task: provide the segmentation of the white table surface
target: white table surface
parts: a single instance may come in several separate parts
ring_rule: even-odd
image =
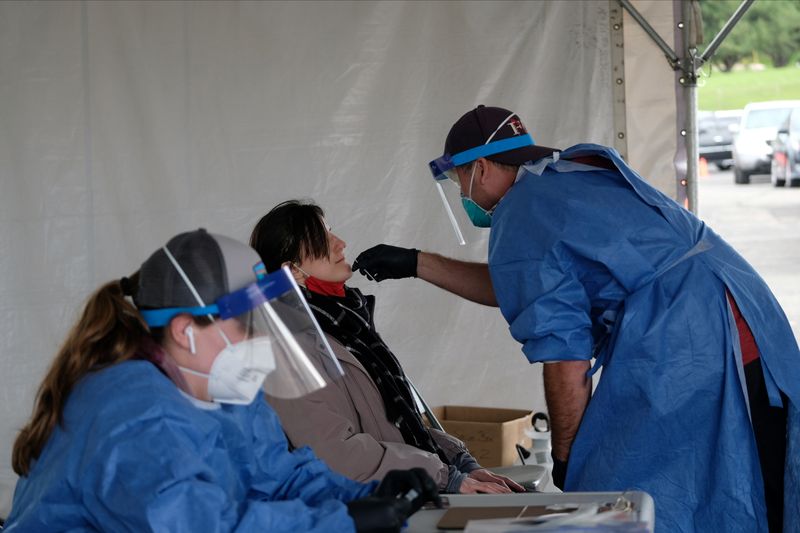
[[[495,495],[491,494],[471,495],[446,495],[449,500],[450,507],[491,507],[537,505],[600,503],[613,503],[623,492],[589,492],[579,493],[529,492],[511,494]],[[432,509],[419,511],[409,519],[409,526],[403,532],[414,533],[426,533],[440,531],[435,526],[447,510]],[[648,524],[649,528],[653,531],[655,520],[654,504],[652,498],[645,492],[626,492],[625,497],[635,504],[640,511],[640,520]]]

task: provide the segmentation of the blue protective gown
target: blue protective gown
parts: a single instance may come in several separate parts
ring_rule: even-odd
[[[84,378],[71,393],[65,409],[63,426],[55,430],[28,476],[19,479],[5,529],[7,533],[73,531],[189,532],[258,531],[354,531],[354,526],[344,503],[371,493],[375,485],[355,482],[330,471],[307,447],[290,452],[278,419],[261,395],[249,406],[224,405],[215,410],[203,410],[191,403],[151,362],[131,361],[110,367]]]
[[[489,248],[489,267],[498,302],[514,336],[531,362],[597,359],[595,365],[604,368],[572,446],[565,488],[571,491],[644,489],[655,498],[657,530],[664,532],[695,531],[767,531],[760,464],[748,412],[737,332],[726,297],[727,287],[750,326],[758,346],[771,403],[780,405],[780,390],[790,398],[790,432],[797,441],[797,408],[800,403],[800,353],[787,319],[764,281],[739,254],[700,220],[648,184],[623,162],[614,150],[596,145],[579,145],[562,152],[560,161],[546,159],[525,167],[494,213]],[[787,452],[786,508],[787,532],[792,510],[798,508],[798,458],[789,454],[798,444],[791,441]],[[579,155],[599,155],[612,161],[619,172],[564,161]]]

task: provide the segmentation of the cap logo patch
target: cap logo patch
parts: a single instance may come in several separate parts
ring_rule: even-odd
[[[518,118],[513,118],[506,124],[513,129],[514,135],[518,135],[523,134],[528,132],[522,123]]]

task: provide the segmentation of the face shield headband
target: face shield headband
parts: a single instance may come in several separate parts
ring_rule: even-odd
[[[220,297],[212,305],[206,305],[187,276],[168,249],[164,247],[164,251],[183,279],[199,305],[195,307],[180,307],[149,310],[139,310],[149,327],[165,327],[174,316],[185,313],[195,316],[207,316],[213,321],[235,319],[247,334],[242,344],[264,345],[258,338],[270,340],[274,366],[262,380],[266,394],[282,398],[297,398],[308,394],[325,386],[332,380],[343,376],[343,371],[321,329],[312,314],[288,268],[284,268],[268,275],[259,274],[257,281],[238,290]],[[232,344],[219,326],[219,331],[230,348]],[[256,356],[245,352],[244,357],[249,360]]]
[[[453,171],[457,167],[474,161],[482,157],[486,157],[526,146],[532,146],[536,144],[528,133],[492,142],[472,148],[454,155],[445,154],[429,163],[429,167],[433,176],[434,180],[439,181],[449,179],[457,183],[458,179]]]

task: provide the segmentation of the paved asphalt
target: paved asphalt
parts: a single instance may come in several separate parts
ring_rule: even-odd
[[[796,337],[800,343],[800,188],[773,187],[768,176],[753,176],[750,185],[734,185],[732,172],[711,169],[709,176],[700,178],[698,186],[699,216],[732,245],[751,263],[766,281],[778,299],[791,323]]]

